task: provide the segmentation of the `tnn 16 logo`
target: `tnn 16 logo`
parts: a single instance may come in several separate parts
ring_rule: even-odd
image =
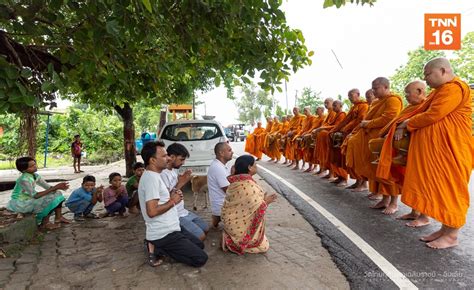
[[[424,23],[425,27],[424,48],[427,50],[457,50],[461,48],[461,14],[425,14],[425,21]]]

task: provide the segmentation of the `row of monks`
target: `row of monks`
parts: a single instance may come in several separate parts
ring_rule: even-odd
[[[284,164],[298,171],[301,161],[303,168],[308,164],[307,172],[329,179],[336,185],[354,191],[370,191],[369,198],[380,201],[370,207],[382,210],[383,214],[394,214],[398,209],[398,201],[400,194],[402,202],[412,208],[412,212],[397,218],[410,220],[406,226],[419,227],[430,224],[430,217],[441,222],[441,229],[427,236],[421,237],[428,247],[436,249],[448,248],[458,245],[458,231],[465,224],[469,201],[468,183],[473,166],[474,144],[471,132],[472,120],[471,96],[469,86],[455,75],[448,60],[444,58],[435,58],[426,64],[423,72],[425,82],[416,79],[405,87],[406,108],[401,97],[391,92],[389,80],[383,77],[376,78],[372,83],[372,88],[365,93],[365,101],[361,98],[358,88],[348,91],[348,97],[352,105],[347,113],[342,110],[343,104],[340,100],[325,99],[324,107],[317,107],[315,116],[307,106],[301,115],[298,108],[293,109],[293,116],[285,116],[280,122],[278,118],[267,118],[267,128],[262,128],[260,123],[246,141],[245,151],[261,159],[264,153],[277,163],[284,157]],[[349,176],[357,181],[353,185],[346,187]],[[430,93],[426,96],[426,83],[431,89]]]

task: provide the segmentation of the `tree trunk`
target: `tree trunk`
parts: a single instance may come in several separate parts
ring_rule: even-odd
[[[19,141],[20,143],[18,147],[18,152],[19,156],[29,156],[36,159],[37,144],[36,143],[37,121],[37,109],[28,107],[23,110],[21,115],[20,124],[20,128],[19,132],[20,136]]]
[[[124,103],[123,109],[119,106],[114,106],[114,108],[122,118],[123,122],[124,151],[125,160],[126,164],[126,176],[129,177],[133,175],[133,165],[136,161],[135,135],[134,121],[133,116],[133,110],[128,103]]]

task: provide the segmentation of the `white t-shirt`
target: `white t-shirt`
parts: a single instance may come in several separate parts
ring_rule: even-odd
[[[217,159],[214,159],[210,165],[208,172],[208,185],[209,197],[211,205],[211,209],[212,215],[217,216],[221,216],[221,209],[224,202],[225,197],[226,193],[221,189],[229,185],[227,178],[230,174],[230,168],[229,168]]]
[[[160,174],[164,183],[167,188],[169,192],[177,185],[178,181],[178,170],[176,169],[168,170],[170,169],[164,169]],[[178,216],[181,217],[187,216],[189,212],[185,209],[184,204],[184,200],[180,202],[175,206],[178,212]]]
[[[164,213],[155,217],[151,218],[147,215],[146,208],[146,202],[155,199],[159,199],[158,204],[164,204],[170,199],[170,195],[159,173],[153,171],[145,170],[140,180],[138,190],[138,194],[141,210],[146,226],[146,239],[151,241],[160,239],[173,232],[180,231],[179,217],[178,216],[176,207],[173,207]]]

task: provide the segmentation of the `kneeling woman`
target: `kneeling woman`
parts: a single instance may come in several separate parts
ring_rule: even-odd
[[[277,194],[266,194],[260,186],[253,180],[252,176],[257,172],[257,168],[254,157],[248,155],[244,155],[237,158],[234,166],[235,174],[228,177],[230,184],[227,189],[224,203],[221,212],[221,216],[224,226],[222,241],[222,247],[224,251],[229,250],[237,254],[266,252],[269,247],[269,243],[265,235],[265,216],[266,210],[269,204],[275,201]]]
[[[16,181],[12,194],[11,199],[7,205],[7,209],[13,212],[20,213],[29,213],[36,214],[36,221],[42,228],[49,229],[54,229],[60,227],[60,223],[70,223],[70,221],[62,217],[61,208],[65,198],[58,190],[66,190],[70,186],[65,182],[58,183],[54,186],[49,185],[40,175],[36,173],[37,169],[36,162],[32,157],[21,157],[16,160],[16,167],[22,174]],[[49,216],[54,211],[55,213],[55,224],[49,223]],[[37,184],[46,190],[37,193],[35,188]]]

